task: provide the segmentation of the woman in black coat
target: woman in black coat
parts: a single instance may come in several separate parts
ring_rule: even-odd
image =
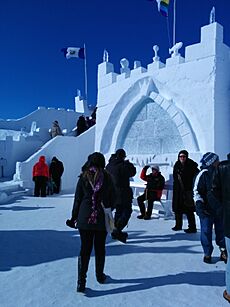
[[[195,176],[197,175],[199,171],[197,163],[192,160],[188,158],[188,152],[185,150],[181,150],[178,155],[178,159],[175,164],[173,171],[173,195],[172,208],[175,214],[176,225],[171,229],[175,231],[182,230],[183,218],[183,214],[186,214],[188,221],[188,229],[185,230],[186,233],[193,233],[197,232],[194,211],[195,211],[195,207],[193,199],[193,184]]]
[[[67,225],[70,226],[76,224],[76,226],[79,230],[81,242],[80,254],[78,260],[78,273],[77,292],[85,292],[86,277],[91,253],[94,245],[95,255],[96,278],[99,283],[104,283],[106,278],[104,273],[105,255],[105,246],[107,233],[105,225],[105,216],[102,204],[106,208],[112,208],[113,202],[114,190],[112,180],[110,176],[105,169],[105,158],[101,153],[95,152],[88,157],[88,160],[82,168],[82,173],[77,184],[74,201],[71,220],[67,220]]]

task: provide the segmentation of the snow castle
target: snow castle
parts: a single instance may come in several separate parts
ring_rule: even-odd
[[[167,59],[164,65],[160,60],[158,54],[158,46],[153,47],[155,54],[153,58],[153,62],[148,65],[147,69],[141,66],[140,62],[135,62],[133,69],[129,69],[129,63],[127,59],[121,59],[121,74],[114,73],[113,64],[105,61],[98,66],[98,123],[96,127],[96,149],[106,154],[112,152],[119,147],[124,147],[127,151],[129,156],[158,156],[160,161],[163,155],[176,154],[180,149],[185,148],[193,155],[201,154],[207,151],[217,152],[224,159],[230,147],[229,129],[230,125],[230,106],[229,79],[230,49],[223,42],[223,27],[215,22],[201,28],[201,43],[185,47],[185,58],[180,55],[179,50],[182,44],[175,44],[171,57]]]
[[[180,50],[182,43],[178,43],[170,50],[171,56],[167,59],[165,64],[160,61],[158,45],[153,47],[153,61],[144,68],[138,60],[134,62],[133,68],[129,68],[129,62],[126,58],[121,60],[120,73],[114,72],[114,65],[109,62],[108,53],[104,54],[103,61],[98,67],[97,124],[76,138],[72,136],[57,137],[49,141],[25,161],[17,163],[15,180],[20,180],[25,188],[33,188],[31,170],[33,165],[41,154],[45,155],[49,160],[55,155],[63,161],[65,166],[65,172],[63,178],[63,189],[74,189],[77,175],[79,174],[81,166],[89,153],[93,151],[101,151],[107,158],[118,148],[124,148],[129,159],[134,162],[136,166],[140,168],[145,164],[158,163],[161,167],[162,173],[169,178],[179,150],[184,149],[188,150],[192,158],[198,162],[202,154],[208,151],[213,151],[219,154],[221,159],[225,159],[230,147],[230,94],[229,90],[230,80],[230,49],[223,41],[223,27],[215,21],[201,28],[201,38],[199,43],[185,47],[185,57],[181,57]],[[81,97],[76,97],[76,105],[74,114],[78,115],[84,111]]]

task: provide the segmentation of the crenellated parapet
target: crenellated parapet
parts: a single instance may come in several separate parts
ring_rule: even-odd
[[[152,62],[148,64],[146,68],[142,66],[140,61],[135,61],[132,66],[126,58],[120,60],[120,73],[115,72],[113,64],[109,62],[109,56],[104,57],[103,61],[98,67],[98,89],[96,139],[96,149],[108,154],[121,146],[126,147],[129,155],[138,154],[152,154],[172,153],[183,147],[196,154],[208,151],[214,151],[225,157],[226,151],[230,146],[230,136],[226,131],[230,131],[230,117],[229,94],[230,74],[228,68],[230,64],[230,48],[223,43],[223,27],[212,19],[212,23],[201,28],[201,35],[200,42],[189,46],[185,46],[185,56],[180,55],[183,43],[179,42],[169,49],[169,55],[164,64],[160,58],[160,49],[158,45],[153,45],[153,53]],[[222,135],[220,139],[217,134]]]
[[[229,53],[229,48],[223,42],[223,27],[216,22],[210,24],[201,28],[201,39],[199,43],[185,47],[185,57],[181,57],[180,50],[183,45],[182,41],[177,43],[171,48],[169,50],[170,57],[166,59],[166,63],[160,62],[159,52],[159,48],[156,44],[153,47],[154,54],[152,63],[148,63],[147,68],[142,67],[140,61],[135,61],[132,68],[129,67],[129,63],[128,59],[124,58],[120,61],[121,68],[119,73],[114,72],[114,65],[107,61],[103,61],[98,67],[98,88],[100,89],[109,86],[113,84],[122,82],[125,79],[131,78],[135,76],[136,78],[140,78],[146,75],[152,74],[152,72],[160,70],[167,70],[170,66],[185,65],[189,62],[198,60],[207,57],[214,56],[218,50],[224,50]]]

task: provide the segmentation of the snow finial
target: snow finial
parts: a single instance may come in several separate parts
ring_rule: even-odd
[[[107,50],[105,48],[103,55],[103,62],[108,62],[109,60],[109,55]]]
[[[159,49],[158,45],[154,45],[153,48],[153,50],[155,54],[153,58],[153,62],[155,62],[159,61],[160,57],[159,59],[158,54]]]
[[[141,67],[141,62],[136,60],[135,62],[134,60],[134,69],[136,69],[140,67]]]
[[[210,13],[210,22],[209,20],[210,24],[215,22],[215,8],[214,5]]]
[[[123,73],[128,73],[130,72],[129,65],[129,61],[125,58],[124,58],[120,60],[120,66],[121,64],[120,72]]]
[[[77,96],[81,97],[79,96],[81,96],[81,92],[80,89],[77,89]]]

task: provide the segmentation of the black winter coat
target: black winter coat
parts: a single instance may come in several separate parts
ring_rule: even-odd
[[[104,211],[101,205],[101,201],[105,208],[109,208],[113,207],[114,192],[114,187],[112,179],[110,175],[104,170],[104,180],[101,188],[98,192],[97,197],[97,205],[98,203],[97,212],[98,210],[97,219],[97,224],[89,224],[88,221],[90,216],[92,212],[92,199],[93,191],[91,186],[87,178],[86,178],[81,175],[77,184],[74,200],[73,208],[72,213],[72,219],[77,221],[77,226],[79,229],[92,230],[106,230],[105,225]]]
[[[111,175],[113,179],[116,190],[116,205],[119,204],[124,203],[131,204],[133,197],[133,193],[131,188],[130,187],[130,178],[136,175],[136,169],[134,165],[130,162],[127,160],[116,158],[116,156],[112,155],[106,167],[106,169]]]
[[[200,214],[199,210],[205,210],[209,215],[214,216],[222,216],[222,207],[220,201],[215,196],[212,190],[212,185],[213,175],[215,171],[216,168],[212,165],[207,168],[207,170],[203,172],[199,178],[199,179],[195,188],[198,194],[203,200],[203,201],[196,209],[198,215]],[[199,207],[202,205],[202,208]]]
[[[226,237],[230,238],[230,162],[229,160],[227,161],[222,161],[219,165],[214,174],[212,188],[215,195],[221,202],[223,206],[224,224],[224,232]]]
[[[194,180],[195,176],[199,173],[198,165],[196,162],[188,158],[187,159],[184,165],[178,160],[175,164],[173,170],[173,194],[172,207],[174,212],[177,213],[186,213],[189,211],[195,211],[195,206],[188,207],[185,201],[184,192],[190,192],[192,198],[192,193]],[[178,175],[180,175],[183,183],[184,189],[184,191],[182,188],[179,179]]]
[[[62,175],[64,171],[63,163],[61,161],[57,160],[52,160],[52,161],[49,168],[50,175],[53,179],[57,179],[61,178]]]

